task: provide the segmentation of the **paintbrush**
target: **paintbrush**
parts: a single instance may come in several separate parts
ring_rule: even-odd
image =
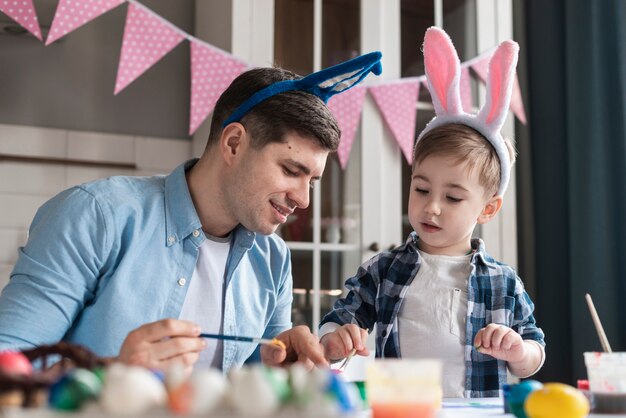
[[[273,345],[278,346],[286,350],[286,345],[282,341],[275,338],[271,339],[254,337],[240,336],[217,334],[201,333],[198,337],[204,338],[235,341],[241,342],[254,343],[265,345]]]
[[[585,296],[592,318],[602,346],[604,351],[610,354],[612,351],[602,325],[599,318],[592,300],[590,294],[587,293]]]

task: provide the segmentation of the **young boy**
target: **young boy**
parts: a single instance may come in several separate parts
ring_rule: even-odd
[[[432,27],[427,32],[424,44],[426,74],[437,115],[421,133],[415,146],[408,214],[413,230],[405,245],[378,255],[361,266],[355,276],[347,280],[348,295],[336,303],[333,310],[323,318],[320,333],[326,356],[331,360],[341,359],[354,349],[357,354],[367,355],[366,338],[376,325],[376,357],[443,358],[443,396],[448,397],[480,397],[499,396],[501,384],[506,383],[507,367],[516,377],[532,376],[541,366],[545,358],[543,332],[534,324],[533,305],[514,269],[489,257],[482,241],[471,237],[476,224],[488,223],[500,210],[514,157],[512,146],[498,133],[507,113],[518,45],[509,41],[500,46],[490,64],[487,103],[478,115],[467,115],[461,110],[458,84],[460,65],[456,52],[445,32]]]

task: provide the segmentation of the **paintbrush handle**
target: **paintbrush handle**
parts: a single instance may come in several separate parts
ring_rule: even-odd
[[[243,342],[256,343],[260,343],[262,339],[260,338],[242,336],[238,336],[218,334],[201,333],[199,337],[213,339],[227,340]]]
[[[597,332],[602,346],[604,351],[608,353],[612,353],[612,350],[609,343],[598,315],[593,302],[590,295],[586,293],[585,297]]]
[[[284,344],[280,342],[276,339],[270,339],[254,337],[240,336],[217,334],[201,333],[199,336],[203,338],[226,340],[251,343],[255,343],[267,345],[278,345],[284,348]]]

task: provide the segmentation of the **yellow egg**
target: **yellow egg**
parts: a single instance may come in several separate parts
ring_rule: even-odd
[[[588,399],[578,390],[571,386],[560,383],[546,383],[542,388],[531,393],[527,398],[524,405],[524,409],[528,418],[555,418],[559,417],[576,418],[583,418],[587,416],[590,408]]]

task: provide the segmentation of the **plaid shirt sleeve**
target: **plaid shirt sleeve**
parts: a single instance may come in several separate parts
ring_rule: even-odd
[[[513,313],[513,321],[511,325],[511,328],[521,335],[524,340],[533,340],[545,347],[544,334],[542,330],[536,326],[535,318],[533,314],[534,310],[534,304],[525,290],[520,278],[516,277],[515,297],[516,301]]]
[[[359,267],[356,275],[350,278],[345,282],[345,286],[348,291],[346,297],[337,300],[334,305],[332,311],[325,315],[320,324],[321,327],[324,323],[332,322],[342,325],[352,323],[357,325],[361,328],[367,329],[371,332],[377,319],[375,302],[379,285],[379,279],[376,271],[381,258],[381,253]]]

